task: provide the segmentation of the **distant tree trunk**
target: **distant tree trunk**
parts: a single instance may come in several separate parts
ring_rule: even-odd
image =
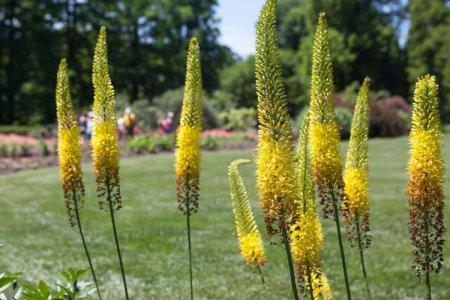
[[[131,46],[133,53],[132,59],[133,61],[133,66],[135,67],[135,71],[132,73],[131,80],[130,102],[135,101],[139,96],[139,87],[140,71],[139,73],[141,61],[140,54],[140,50],[139,31],[138,33],[139,28],[138,21],[136,20],[132,30],[132,41]]]
[[[6,123],[11,125],[14,121],[15,117],[15,104],[18,91],[20,83],[19,82],[17,66],[17,55],[18,57],[17,48],[17,34],[18,30],[16,29],[18,8],[18,4],[16,0],[11,0],[13,1],[9,1],[6,7],[5,19],[10,21],[9,22],[7,33],[6,58],[7,56],[6,80],[7,84],[6,91]]]
[[[66,0],[66,30],[67,54],[68,63],[70,64],[74,64],[75,62],[75,38],[76,30],[75,26],[76,22],[75,3],[73,0]]]

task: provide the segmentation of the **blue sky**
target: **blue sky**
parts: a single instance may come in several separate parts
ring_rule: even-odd
[[[255,26],[259,12],[262,7],[265,0],[219,0],[218,15],[221,19],[220,28],[221,32],[220,41],[231,48],[235,52],[244,57],[254,53],[255,31]]]
[[[235,52],[245,58],[250,54],[254,54],[255,30],[255,26],[258,15],[265,1],[266,0],[219,0],[219,4],[217,12],[221,21],[219,26],[221,31],[220,42],[230,47]],[[399,41],[401,46],[405,45],[408,29],[409,22],[404,22],[400,28],[400,36]]]

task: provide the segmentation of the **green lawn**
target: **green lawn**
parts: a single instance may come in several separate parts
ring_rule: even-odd
[[[186,244],[185,217],[177,210],[173,174],[173,155],[165,154],[125,159],[121,163],[121,179],[123,207],[118,214],[117,219],[131,299],[187,299],[189,291]],[[193,241],[194,287],[198,299],[291,299],[290,281],[283,248],[269,245],[267,238],[264,234],[268,263],[263,269],[267,283],[262,287],[258,274],[249,272],[243,264],[237,246],[227,180],[227,166],[233,159],[250,157],[253,151],[205,152],[202,163],[202,180],[200,210],[192,219]],[[36,170],[0,177],[0,243],[5,244],[0,256],[0,271],[23,271],[26,280],[51,279],[57,277],[60,269],[72,266],[87,266],[77,232],[69,227],[56,168]],[[424,299],[424,289],[415,276],[410,266],[410,248],[407,223],[408,219],[405,195],[408,143],[406,138],[376,139],[370,142],[371,225],[373,233],[373,244],[367,251],[368,272],[371,282],[373,299]],[[105,299],[122,299],[122,287],[108,215],[98,209],[90,164],[85,166],[86,204],[82,212],[86,233]],[[332,286],[336,299],[344,299],[344,287],[334,223],[327,221],[323,224],[325,235],[323,266]],[[432,277],[432,287],[435,299],[450,299],[450,245],[448,240],[445,246],[445,265],[440,275]],[[349,265],[349,273],[354,299],[364,299],[363,283],[358,262],[358,253],[346,243],[345,248]],[[253,168],[243,165],[242,169],[262,233],[261,215],[255,195]],[[449,204],[445,210],[446,227],[450,228]],[[445,153],[450,153],[450,136],[446,136]],[[450,195],[450,186],[447,179],[445,195]]]

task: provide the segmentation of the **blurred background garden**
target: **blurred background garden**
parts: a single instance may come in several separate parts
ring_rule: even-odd
[[[204,93],[204,113],[201,146],[204,151],[202,191],[198,218],[193,222],[197,251],[194,263],[199,297],[212,299],[241,298],[273,299],[288,298],[290,294],[282,250],[277,247],[269,256],[266,287],[262,289],[257,275],[248,272],[242,264],[234,235],[229,192],[226,186],[227,166],[235,158],[251,158],[256,142],[256,103],[254,59],[255,22],[264,0],[0,0],[0,239],[0,271],[24,271],[26,280],[53,279],[62,268],[85,264],[76,234],[67,224],[57,173],[55,90],[57,68],[61,58],[67,58],[73,98],[83,145],[84,170],[91,180],[90,149],[93,91],[91,78],[93,50],[100,26],[107,27],[110,72],[116,93],[117,113],[122,160],[121,167],[124,207],[117,221],[122,224],[125,263],[129,266],[132,299],[162,298],[171,299],[183,298],[188,287],[183,220],[176,208],[172,153],[181,109],[187,50],[190,37],[197,37],[200,43]],[[349,138],[355,100],[362,80],[367,75],[371,77],[370,108],[369,153],[374,240],[367,259],[372,262],[373,299],[415,299],[423,294],[410,267],[410,248],[407,229],[406,168],[408,146],[406,137],[410,129],[413,85],[417,78],[427,73],[435,74],[439,84],[439,96],[445,143],[444,154],[450,149],[450,0],[279,0],[277,26],[283,73],[287,87],[289,112],[296,131],[299,127],[308,103],[314,30],[319,12],[325,11],[330,28],[330,44],[333,49],[336,115],[344,141]],[[113,297],[120,288],[120,277],[106,241],[110,228],[98,215],[94,184],[86,184],[86,210],[87,236],[92,245],[96,263],[105,275],[106,296]],[[344,297],[336,248],[325,246],[324,258],[329,278],[337,299]],[[435,299],[450,298],[449,245],[444,248],[444,269],[435,282]],[[356,253],[347,246],[351,257],[349,265],[356,300],[364,297]],[[327,244],[336,244],[332,223],[323,223]],[[251,167],[244,167],[243,177],[248,186],[254,186]],[[252,205],[258,207],[255,190],[249,189]],[[449,228],[449,209],[447,204],[445,225]],[[450,193],[450,185],[445,185],[446,196]],[[262,223],[261,215],[257,214],[258,225]]]
[[[57,64],[62,57],[68,58],[73,96],[81,128],[88,140],[90,132],[90,112],[92,103],[91,64],[94,43],[99,27],[104,24],[108,29],[111,75],[116,92],[118,117],[120,122],[124,155],[171,150],[173,146],[173,133],[177,127],[182,98],[186,51],[189,37],[199,37],[202,56],[205,112],[202,145],[207,149],[248,147],[254,143],[256,123],[256,96],[254,79],[254,25],[263,1],[213,0],[144,0],[124,1],[80,0],[55,1],[3,0],[0,6],[0,172],[55,164],[55,113],[54,92]],[[333,47],[336,113],[344,138],[348,138],[354,103],[359,84],[366,75],[372,78],[370,136],[375,137],[389,137],[407,134],[409,130],[413,81],[425,73],[436,74],[440,87],[441,112],[444,123],[450,122],[450,3],[444,0],[421,1],[417,0],[320,0],[279,0],[278,33],[284,76],[286,80],[290,113],[297,129],[309,96],[312,37],[318,12],[326,10],[330,27],[330,42]],[[39,160],[29,158],[37,156],[44,158]]]

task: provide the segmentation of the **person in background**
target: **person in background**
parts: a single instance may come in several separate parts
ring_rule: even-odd
[[[136,125],[136,117],[134,113],[132,111],[130,107],[126,107],[124,113],[123,120],[123,124],[126,132],[126,136],[131,136],[131,138],[134,134],[134,129]]]
[[[157,130],[160,135],[164,135],[166,130],[166,121],[167,123],[166,117],[165,119],[161,113],[158,118],[157,125],[158,125],[158,129]]]
[[[93,122],[94,114],[91,110],[87,115],[86,122],[86,126],[85,137],[87,141],[90,141],[92,137],[93,129]]]
[[[86,130],[87,124],[87,117],[85,112],[82,112],[82,113],[79,118],[79,127],[81,139],[82,144],[84,147],[85,141]]]
[[[174,116],[174,113],[170,111],[171,112],[168,112],[165,124],[166,125],[165,132],[167,134],[169,134],[173,132],[174,130],[174,124],[173,120]]]

